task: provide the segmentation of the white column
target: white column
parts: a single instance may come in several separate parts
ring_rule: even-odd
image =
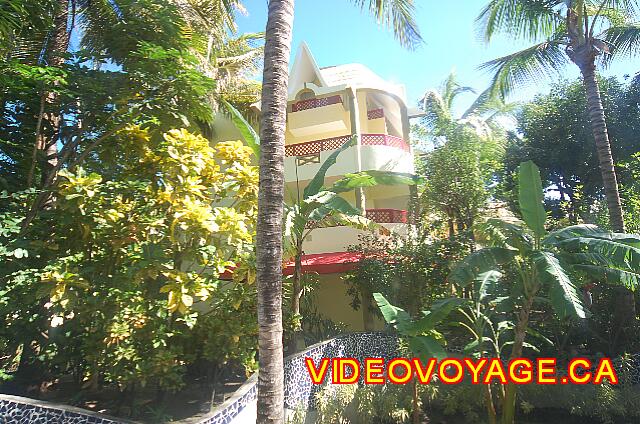
[[[361,138],[361,128],[359,108],[357,96],[357,92],[355,88],[349,87],[347,90],[347,94],[349,98],[351,131],[352,136],[356,137],[356,167],[358,172],[362,171],[362,161]],[[359,188],[356,191],[356,206],[362,210],[366,210],[366,198],[363,190]]]

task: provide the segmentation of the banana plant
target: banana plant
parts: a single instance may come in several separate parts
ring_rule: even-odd
[[[291,306],[294,317],[300,317],[300,301],[303,294],[302,269],[303,244],[311,232],[318,228],[338,226],[343,226],[385,234],[389,231],[384,227],[367,218],[360,209],[352,205],[340,195],[358,189],[380,185],[416,185],[416,177],[410,174],[373,170],[346,174],[329,186],[325,186],[325,180],[327,172],[337,161],[339,154],[355,144],[357,138],[353,137],[327,157],[303,191],[302,197],[298,202],[291,205],[285,205],[284,242],[285,256],[294,257],[293,289]],[[302,327],[298,324],[294,333],[292,341],[292,349],[298,350],[302,347],[303,341],[300,331]]]
[[[575,225],[548,233],[545,227],[546,214],[543,204],[544,197],[539,170],[532,161],[521,163],[519,170],[518,198],[522,220],[508,221],[493,218],[479,226],[478,230],[488,246],[470,254],[455,267],[448,279],[463,288],[484,276],[492,275],[484,280],[485,290],[489,290],[492,286],[506,284],[501,272],[509,268],[515,276],[508,286],[515,324],[510,359],[522,356],[526,335],[529,330],[529,319],[534,303],[541,300],[550,303],[558,318],[586,319],[589,314],[578,293],[578,287],[594,280],[627,287],[633,290],[637,287],[640,276],[640,236],[628,234],[611,233],[592,225]],[[516,393],[517,385],[506,385],[501,417],[501,424],[512,424],[515,416]]]
[[[430,310],[423,311],[421,317],[414,319],[403,309],[393,305],[380,293],[374,293],[373,296],[386,322],[395,328],[399,335],[407,344],[412,353],[422,361],[426,361],[432,358],[443,359],[448,356],[442,344],[443,337],[436,329],[451,313],[467,301],[459,298],[448,298],[434,302]],[[420,410],[417,380],[413,378],[413,404],[412,423],[420,424]]]

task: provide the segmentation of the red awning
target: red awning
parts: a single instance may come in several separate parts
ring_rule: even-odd
[[[346,272],[355,269],[362,256],[361,253],[353,252],[335,252],[331,253],[326,253],[303,255],[302,260],[302,267],[304,272],[314,272],[320,274],[329,274]],[[283,275],[292,275],[294,271],[294,261],[292,259],[284,263]],[[229,281],[232,277],[233,270],[228,270],[218,278]]]
[[[326,253],[303,255],[302,260],[302,267],[304,272],[315,272],[319,274],[324,274],[341,273],[355,269],[362,255],[356,252],[335,252],[333,253]],[[294,261],[290,260],[285,263],[283,271],[283,275],[292,275],[294,270]]]

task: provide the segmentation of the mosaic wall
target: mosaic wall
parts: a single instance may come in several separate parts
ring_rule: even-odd
[[[397,350],[397,337],[380,333],[355,333],[334,338],[313,346],[301,353],[285,358],[285,407],[292,409],[301,404],[307,407],[313,399],[317,388],[312,385],[305,366],[304,360],[307,356],[317,360],[322,357],[352,357],[360,360],[373,356],[391,358]],[[128,422],[73,408],[39,401],[0,394],[0,424],[45,423],[76,424],[124,424]],[[198,424],[228,424],[249,404],[257,398],[257,375],[254,375],[229,399],[204,418]]]
[[[64,424],[123,424],[128,421],[119,420],[79,409],[56,404],[0,394],[0,424],[45,424],[49,423]]]
[[[354,333],[331,339],[310,347],[305,351],[286,358],[284,367],[285,377],[285,407],[291,409],[299,407],[313,408],[315,397],[319,387],[311,383],[305,364],[305,358],[311,357],[317,364],[322,357],[350,357],[362,362],[368,357],[382,357],[387,361],[398,355],[398,338],[392,335],[381,333]],[[127,421],[104,416],[76,408],[0,394],[0,424],[19,423],[104,424],[125,424]],[[252,404],[257,396],[257,375],[254,375],[235,392],[233,396],[197,424],[228,424],[248,405]],[[631,379],[627,383],[640,384],[640,353],[629,357],[625,363],[629,373],[618,372],[619,376],[626,374]],[[622,360],[617,357],[613,362],[615,370],[622,370]],[[558,366],[558,374],[561,375],[562,366]],[[330,380],[331,376],[330,370],[325,378]],[[592,358],[596,364],[598,358]]]
[[[398,356],[398,340],[396,336],[382,333],[354,333],[335,338],[310,347],[305,351],[287,358],[284,369],[285,373],[285,407],[292,409],[301,406],[305,408],[312,407],[316,394],[320,387],[312,384],[305,363],[305,358],[312,358],[317,365],[321,358],[344,357],[354,358],[363,364],[365,358],[372,357],[380,357],[385,359],[386,361]],[[329,380],[331,376],[330,369],[324,379]]]

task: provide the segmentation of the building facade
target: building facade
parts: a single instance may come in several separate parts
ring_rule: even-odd
[[[380,170],[414,174],[414,163],[412,150],[409,144],[409,118],[403,87],[385,81],[363,65],[353,64],[319,68],[307,46],[303,43],[298,51],[290,73],[288,99],[285,155],[286,199],[287,203],[296,203],[302,196],[302,192],[328,156],[354,137],[355,144],[343,151],[325,176],[327,186],[346,174],[362,171]],[[317,310],[332,321],[345,323],[353,332],[382,325],[372,320],[365,308],[356,312],[350,306],[351,298],[346,294],[347,287],[341,279],[342,273],[354,268],[358,258],[347,251],[348,247],[358,243],[359,230],[341,226],[314,229],[304,242],[303,272],[316,272],[319,276],[319,287],[315,293]],[[352,205],[364,211],[366,217],[399,234],[406,234],[410,193],[410,186],[374,186],[346,193],[342,196]],[[293,263],[285,265],[285,275],[293,271]]]

